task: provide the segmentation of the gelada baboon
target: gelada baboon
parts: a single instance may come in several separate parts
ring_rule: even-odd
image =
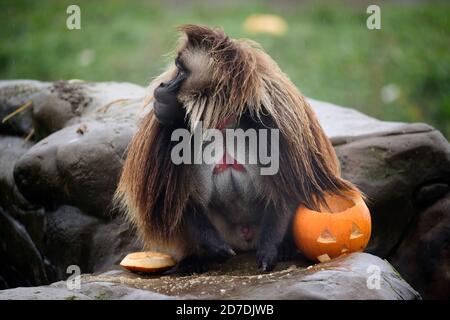
[[[180,27],[182,35],[174,64],[151,83],[147,103],[154,106],[140,124],[139,130],[131,141],[116,194],[116,199],[126,212],[129,219],[135,226],[147,249],[169,253],[178,261],[172,272],[188,273],[205,271],[208,260],[224,261],[239,251],[255,250],[257,263],[262,271],[272,270],[277,261],[295,252],[290,227],[296,208],[301,204],[314,209],[325,203],[324,194],[349,195],[356,187],[341,178],[337,158],[330,142],[325,135],[309,104],[294,85],[273,60],[253,41],[231,39],[221,30],[195,25],[184,25]],[[175,144],[170,137],[175,130],[183,128],[193,132],[199,120],[204,128],[215,128],[222,131],[226,128],[259,129],[265,128],[278,129],[279,135],[278,149],[279,171],[272,175],[260,175],[259,164],[240,163],[234,160],[212,164],[175,164],[171,158],[171,151]]]

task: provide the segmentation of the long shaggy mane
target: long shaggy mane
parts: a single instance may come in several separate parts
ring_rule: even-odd
[[[183,101],[186,112],[186,124],[192,131],[197,121],[202,120],[204,128],[215,128],[221,120],[230,116],[240,117],[247,111],[255,121],[280,130],[280,171],[269,178],[271,191],[266,200],[272,203],[280,214],[291,214],[297,205],[301,204],[314,209],[325,203],[325,194],[348,196],[356,190],[354,186],[340,177],[339,164],[333,148],[316,118],[309,104],[288,77],[259,45],[249,40],[232,40],[222,30],[196,25],[183,25],[179,29],[182,33],[179,50],[190,49],[202,50],[208,54],[212,62],[210,66],[211,81],[208,86],[197,92],[192,92],[189,99]],[[171,145],[170,139],[171,129],[160,125],[151,110],[142,121],[138,131],[131,142],[116,194],[116,201],[123,206],[145,242],[154,240],[167,241],[179,231],[183,224],[183,212],[192,197],[191,171],[189,165],[174,165],[170,159]],[[176,69],[172,66],[150,84],[146,105],[151,103],[153,90],[158,84],[174,76]]]

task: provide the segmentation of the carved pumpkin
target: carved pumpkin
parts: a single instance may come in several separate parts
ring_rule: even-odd
[[[371,222],[370,213],[363,199],[360,194],[355,194],[352,198],[352,200],[337,196],[327,196],[326,200],[329,208],[320,207],[320,212],[311,210],[303,206],[299,207],[294,218],[293,229],[294,238],[297,246],[302,253],[308,258],[312,260],[323,262],[347,253],[364,250],[370,238],[371,232]]]

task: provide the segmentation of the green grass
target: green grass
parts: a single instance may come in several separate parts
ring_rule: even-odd
[[[44,80],[71,79],[75,78],[96,81],[129,81],[144,85],[162,70],[169,60],[166,53],[173,49],[177,36],[173,26],[184,23],[199,23],[222,27],[233,37],[249,37],[261,43],[306,96],[356,108],[368,114],[387,120],[429,122],[450,137],[450,6],[421,3],[403,6],[381,2],[382,30],[367,30],[365,7],[354,0],[351,5],[334,2],[326,2],[296,5],[294,1],[284,1],[284,5],[275,6],[266,1],[234,1],[226,5],[217,0],[208,5],[200,2],[188,4],[181,1],[109,1],[21,1],[3,0],[0,5],[0,79],[29,78]],[[261,35],[253,36],[245,33],[242,26],[246,17],[254,13],[274,13],[283,17],[289,25],[288,33],[280,37]],[[82,30],[66,30],[66,6],[74,3],[81,7]],[[397,98],[391,102],[381,99],[381,92],[386,86],[397,90]],[[83,51],[95,56],[90,64],[82,65],[81,58]]]

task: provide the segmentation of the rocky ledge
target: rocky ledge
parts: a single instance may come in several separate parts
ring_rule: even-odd
[[[149,276],[133,274],[127,271],[115,270],[96,275],[82,275],[79,289],[69,289],[66,281],[56,282],[49,286],[18,288],[0,291],[0,300],[13,299],[57,299],[74,300],[119,299],[245,299],[255,300],[264,299],[346,299],[350,300],[369,299],[420,299],[420,295],[407,283],[401,277],[389,263],[375,256],[365,253],[355,253],[324,263],[305,267],[305,263],[282,263],[275,272],[261,274],[254,266],[254,258],[250,255],[241,255],[231,260],[225,265],[217,266],[205,274],[184,277],[168,276]]]
[[[0,171],[0,289],[29,286],[1,291],[0,297],[5,299],[22,298],[135,298],[202,297],[281,298],[358,298],[411,299],[419,296],[394,270],[387,261],[425,298],[448,298],[450,294],[449,240],[450,236],[450,145],[440,132],[425,124],[410,124],[379,121],[351,109],[317,101],[309,100],[339,156],[344,177],[355,183],[368,197],[373,223],[373,235],[365,254],[355,254],[309,268],[297,261],[291,262],[297,266],[281,264],[272,274],[251,274],[254,260],[249,258],[246,268],[236,270],[248,270],[249,274],[234,274],[231,269],[188,278],[154,277],[137,279],[131,274],[114,270],[125,254],[140,249],[132,232],[111,205],[111,199],[123,161],[127,145],[136,130],[138,121],[148,111],[140,107],[146,92],[143,87],[127,83],[89,83],[76,81],[48,83],[28,80],[0,81]],[[63,281],[45,287],[41,286],[68,278],[68,265],[78,265],[84,273],[80,292],[68,292]],[[375,264],[382,270],[382,290],[367,289],[367,266]],[[239,285],[239,290],[229,289]]]

